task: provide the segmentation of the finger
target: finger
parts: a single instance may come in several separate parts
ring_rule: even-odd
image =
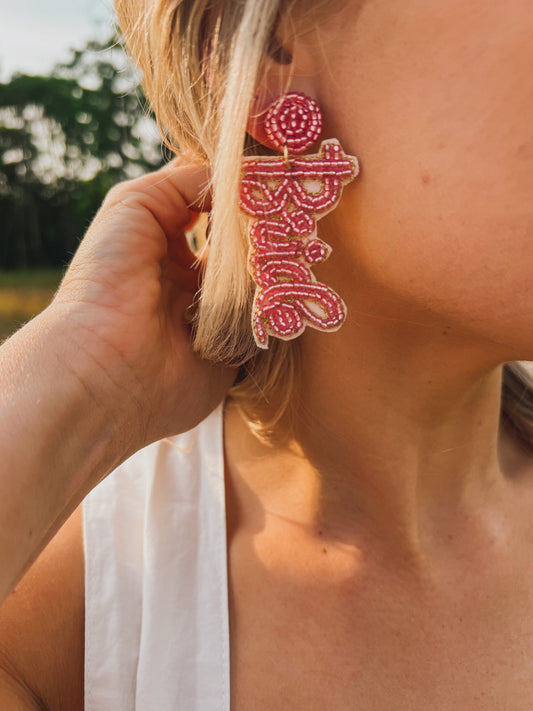
[[[207,165],[199,163],[191,163],[183,158],[178,157],[165,165],[157,171],[145,177],[150,185],[154,187],[168,187],[169,191],[174,194],[176,199],[181,198],[192,213],[188,219],[193,220],[195,213],[207,212],[211,210],[210,172]]]
[[[175,161],[154,172],[133,180],[114,186],[108,197],[108,205],[126,205],[135,209],[140,208],[148,211],[158,223],[165,234],[170,238],[187,227],[195,212],[210,208],[210,197],[208,192],[209,180],[209,171],[205,165],[187,163],[182,160]]]

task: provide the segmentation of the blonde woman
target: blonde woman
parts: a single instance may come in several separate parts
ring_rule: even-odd
[[[169,142],[183,155],[161,171],[113,188],[76,254],[52,305],[0,348],[1,522],[0,705],[3,709],[185,711],[339,710],[530,711],[533,705],[533,444],[531,385],[516,360],[533,358],[533,120],[533,4],[529,1],[346,0],[342,2],[263,0],[120,0],[117,9],[122,29]],[[324,112],[324,138],[334,137],[361,162],[361,175],[346,187],[337,208],[317,223],[319,234],[334,250],[316,274],[344,297],[349,315],[340,331],[324,334],[308,328],[299,339],[257,350],[251,332],[246,227],[237,203],[243,152],[262,152],[258,120],[270,103],[288,90],[315,98]],[[211,230],[201,290],[184,234],[198,212],[211,211]]]

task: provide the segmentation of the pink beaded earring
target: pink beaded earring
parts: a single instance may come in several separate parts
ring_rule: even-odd
[[[239,207],[251,217],[250,232],[249,268],[256,285],[252,314],[252,325],[255,341],[260,348],[267,349],[269,336],[290,340],[302,334],[307,326],[323,331],[337,331],[346,318],[346,307],[340,296],[328,286],[317,281],[311,269],[312,265],[324,261],[331,253],[331,247],[317,237],[315,222],[337,206],[344,185],[353,180],[360,171],[356,157],[346,155],[336,138],[322,141],[318,153],[304,156],[299,155],[316,142],[322,130],[322,116],[317,102],[301,93],[287,93],[272,104],[265,117],[264,129],[272,147],[284,154],[280,157],[254,157],[243,160]]]

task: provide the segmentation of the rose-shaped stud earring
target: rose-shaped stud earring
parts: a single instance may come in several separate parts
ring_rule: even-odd
[[[317,102],[301,93],[289,93],[282,96],[269,107],[264,119],[264,130],[271,147],[283,153],[281,157],[255,157],[243,159],[241,175],[240,208],[251,217],[250,232],[249,268],[256,285],[252,314],[252,327],[256,343],[261,348],[268,348],[269,336],[290,340],[302,334],[307,326],[324,331],[337,331],[346,318],[347,310],[342,298],[330,287],[317,281],[310,266],[328,259],[332,249],[316,235],[316,222],[338,204],[344,185],[353,180],[359,171],[357,158],[345,154],[337,139],[322,141],[318,153],[304,156],[300,155],[316,142],[322,132],[322,115]]]

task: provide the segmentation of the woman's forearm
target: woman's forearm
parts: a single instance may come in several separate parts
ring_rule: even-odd
[[[125,433],[131,433],[131,424],[127,418],[128,409],[119,407],[120,398],[111,379],[89,353],[69,336],[69,321],[50,309],[32,321],[0,347],[0,600],[4,598],[40,551],[89,490],[127,456],[132,444],[126,441]]]

